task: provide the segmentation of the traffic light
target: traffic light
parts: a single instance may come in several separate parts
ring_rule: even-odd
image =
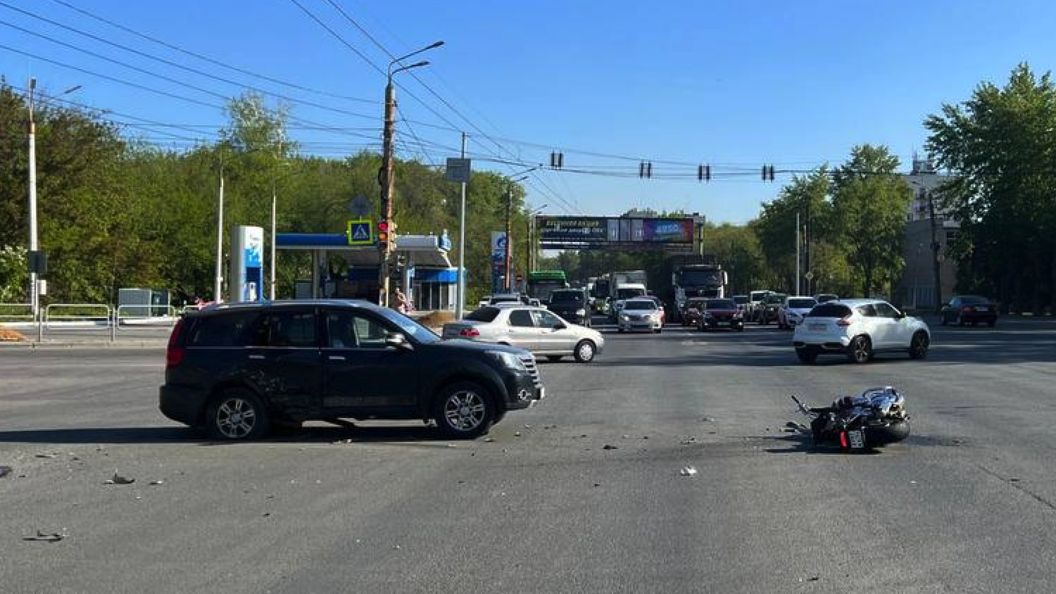
[[[389,222],[384,220],[378,222],[377,229],[377,243],[380,250],[387,251],[388,247],[390,228]]]
[[[558,169],[563,167],[563,152],[551,152],[550,159],[550,164],[551,168]]]
[[[775,171],[773,165],[763,165],[762,170],[762,181],[774,181],[775,177]]]
[[[711,174],[710,165],[698,165],[698,181],[706,181],[710,182]]]

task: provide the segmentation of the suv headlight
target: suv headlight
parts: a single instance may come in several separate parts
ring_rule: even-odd
[[[513,370],[527,370],[520,358],[516,354],[508,352],[495,350],[497,351],[487,351],[487,354],[497,360],[504,366]]]

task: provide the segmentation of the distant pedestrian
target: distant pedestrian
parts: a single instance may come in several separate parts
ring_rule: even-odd
[[[395,293],[396,309],[400,312],[405,314],[410,312],[410,303],[405,294],[398,288],[396,288]]]

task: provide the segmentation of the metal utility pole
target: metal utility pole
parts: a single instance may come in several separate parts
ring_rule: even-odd
[[[808,199],[806,213],[806,221],[804,229],[805,250],[804,251],[804,270],[809,273],[811,272],[811,266],[810,262],[811,248],[812,221],[810,203]],[[806,288],[805,294],[811,294],[811,278],[806,278],[805,288]]]
[[[467,185],[465,181],[460,184],[461,188],[459,215],[459,252],[457,276],[456,299],[456,319],[462,319],[464,313],[465,299],[465,275],[464,271],[465,257],[465,233],[466,195]],[[467,133],[461,132],[461,158],[465,158],[467,146]]]
[[[443,45],[444,41],[439,41],[389,62],[385,97],[382,165],[379,175],[381,190],[381,218],[386,223],[389,236],[380,252],[379,281],[380,286],[378,304],[383,307],[389,307],[390,298],[390,271],[392,255],[396,247],[396,225],[393,220],[394,154],[395,114],[396,103],[393,77],[396,73],[428,65],[429,61],[423,61],[393,69],[394,65],[409,57]]]
[[[929,210],[933,272],[935,299],[935,311],[937,312],[941,310],[943,302],[941,292],[941,276],[939,255],[940,245],[937,239],[937,222],[934,207],[932,192],[925,188],[924,191],[927,197]]]
[[[795,295],[799,295],[801,290],[801,247],[800,224],[800,215],[798,211],[796,214],[796,279],[795,283],[796,291]]]
[[[36,176],[35,125],[33,118],[34,107],[33,102],[33,96],[36,82],[34,77],[29,80],[29,90],[28,101],[29,117],[27,125],[28,141],[28,182],[29,188],[28,192],[29,224],[29,251],[33,253],[38,252],[37,207]],[[30,285],[29,289],[31,312],[35,321],[38,317],[40,300],[38,274],[34,268],[30,273]]]
[[[223,216],[224,188],[223,157],[221,156],[218,199],[217,236],[217,243],[215,269],[214,290],[214,302],[219,303],[223,301],[222,296],[222,284],[223,278],[222,274],[223,258]]]
[[[269,289],[269,299],[273,302],[276,298],[276,222],[277,202],[276,183],[273,178],[271,210],[271,229],[270,252]]]
[[[511,235],[512,231],[511,226],[512,202],[512,181],[507,187],[505,218],[505,235],[504,258],[504,289],[508,294],[511,290],[511,270],[512,266],[511,259]]]

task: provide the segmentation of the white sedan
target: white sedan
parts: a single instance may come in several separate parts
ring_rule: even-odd
[[[663,322],[663,312],[652,298],[644,298],[630,299],[626,300],[621,308],[617,318],[619,332],[638,330],[652,331],[659,334],[662,330]]]
[[[604,340],[600,332],[571,323],[544,308],[513,304],[482,307],[469,314],[461,321],[445,324],[441,332],[444,339],[456,339],[463,338],[509,345],[524,348],[538,355],[545,356],[553,362],[571,354],[579,363],[589,363],[604,347]]]
[[[801,296],[788,296],[784,301],[778,311],[778,326],[782,329],[789,329],[800,325],[805,317],[813,307],[817,305],[817,301],[813,297]]]
[[[816,306],[807,314],[802,324],[796,326],[793,341],[798,358],[805,363],[813,363],[819,354],[831,353],[844,355],[856,363],[864,363],[870,360],[876,352],[889,351],[907,352],[911,358],[922,359],[927,356],[930,343],[930,330],[925,322],[917,318],[908,316],[885,301],[874,299],[850,299],[827,302]]]

